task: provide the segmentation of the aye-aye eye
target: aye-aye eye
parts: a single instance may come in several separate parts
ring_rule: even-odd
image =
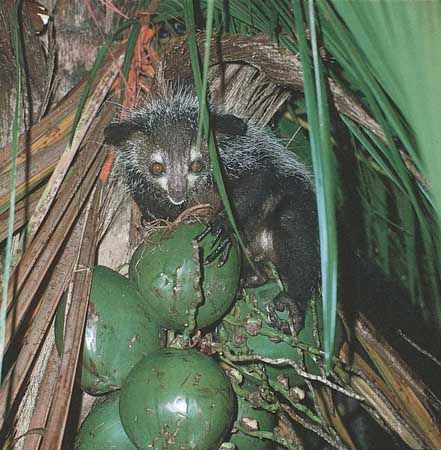
[[[156,162],[155,162],[151,164],[149,168],[150,172],[154,175],[160,175],[164,173],[165,171],[165,167],[162,163]]]
[[[204,167],[204,163],[200,160],[195,160],[191,163],[190,168],[191,172],[196,173],[198,173],[202,171]]]

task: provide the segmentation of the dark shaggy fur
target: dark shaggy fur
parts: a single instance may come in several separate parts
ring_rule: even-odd
[[[270,130],[245,123],[239,118],[213,110],[211,116],[224,173],[224,179],[238,226],[255,261],[272,261],[287,284],[289,298],[285,298],[295,315],[295,328],[301,327],[305,310],[318,281],[319,267],[317,218],[313,185],[310,174],[302,163],[280,143]],[[117,169],[146,220],[157,218],[173,220],[186,208],[207,202],[214,205],[215,214],[212,219],[218,224],[225,221],[221,203],[215,185],[206,145],[202,144],[199,153],[195,150],[199,107],[197,99],[190,89],[169,86],[155,98],[151,99],[145,106],[131,111],[122,123],[113,123],[105,130],[106,142],[115,146],[117,157]],[[154,167],[163,169],[162,173],[154,173]]]

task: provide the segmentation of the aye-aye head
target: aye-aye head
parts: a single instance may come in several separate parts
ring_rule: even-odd
[[[179,88],[172,93],[151,99],[145,106],[131,110],[121,123],[111,123],[105,130],[105,142],[115,146],[118,171],[123,175],[126,184],[144,216],[155,216],[152,212],[152,202],[159,202],[172,218],[187,208],[206,201],[205,192],[214,191],[213,177],[206,140],[202,139],[200,150],[196,149],[196,141],[199,107],[197,97],[188,89]],[[212,114],[212,121],[217,137],[222,140],[222,135],[235,134],[246,134],[246,125],[242,120],[233,116]]]

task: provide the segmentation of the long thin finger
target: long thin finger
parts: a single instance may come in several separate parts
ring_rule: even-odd
[[[228,259],[230,249],[232,244],[230,239],[224,241],[222,245],[221,244],[222,249],[217,267],[221,267],[225,264]]]
[[[212,227],[211,225],[207,225],[204,231],[198,235],[194,238],[197,242],[201,242],[208,234],[212,232]]]
[[[222,227],[219,227],[219,228],[211,233],[215,238],[211,244],[211,249],[212,249],[217,246],[219,242],[223,237],[224,231]]]
[[[211,263],[221,254],[225,247],[225,242],[229,242],[229,238],[227,238],[223,241],[222,241],[220,245],[211,253],[207,256],[205,260],[205,264],[209,264]]]

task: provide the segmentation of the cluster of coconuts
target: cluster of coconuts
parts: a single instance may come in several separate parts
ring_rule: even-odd
[[[158,230],[136,250],[130,262],[129,277],[124,277],[109,268],[98,266],[94,269],[82,352],[81,375],[81,388],[89,394],[101,396],[83,422],[75,441],[75,450],[148,450],[216,450],[223,442],[231,442],[226,448],[266,450],[274,449],[274,444],[267,440],[262,440],[237,432],[231,434],[234,421],[243,418],[255,420],[259,430],[273,431],[277,417],[263,410],[253,408],[242,398],[236,396],[228,378],[216,359],[197,350],[165,347],[165,330],[179,333],[188,329],[212,329],[231,308],[235,300],[240,278],[240,251],[234,242],[226,262],[221,268],[216,261],[207,265],[200,264],[212,250],[214,238],[208,235],[197,247],[193,238],[205,229],[201,224],[182,224],[174,229]],[[59,352],[63,352],[64,303],[56,317],[56,341]],[[240,331],[226,326],[222,333],[232,338]],[[246,314],[246,309],[237,302],[236,315]],[[257,348],[264,353],[268,350]]]

